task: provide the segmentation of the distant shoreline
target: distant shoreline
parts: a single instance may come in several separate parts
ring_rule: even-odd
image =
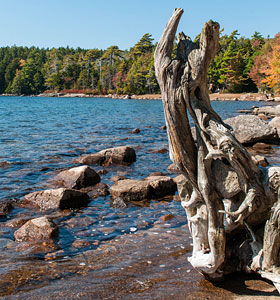
[[[152,100],[161,99],[161,94],[155,94],[133,95],[119,95],[115,94],[101,95],[103,94],[97,95],[89,95],[80,93],[69,93],[65,94],[59,93],[44,93],[37,95],[29,95],[29,97],[51,97],[74,98],[101,98],[124,99],[133,99],[148,100]],[[280,95],[275,95],[256,93],[215,93],[209,94],[210,100],[229,101],[266,101],[268,102],[273,101],[280,102]],[[1,96],[17,96],[19,95],[7,94],[1,94]],[[20,95],[24,97],[28,95]]]

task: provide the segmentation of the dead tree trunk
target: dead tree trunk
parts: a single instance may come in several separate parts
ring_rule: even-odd
[[[175,9],[164,31],[155,51],[155,64],[156,74],[161,90],[168,135],[170,152],[170,158],[185,176],[185,181],[180,184],[179,189],[182,204],[186,211],[190,230],[193,238],[193,252],[190,261],[194,267],[208,278],[213,280],[233,271],[243,270],[259,272],[265,277],[270,277],[276,284],[279,276],[273,271],[278,269],[280,244],[279,217],[280,204],[277,204],[277,186],[275,179],[279,174],[279,170],[265,174],[255,164],[246,149],[236,140],[230,127],[224,123],[211,106],[208,93],[207,72],[209,65],[219,49],[219,24],[212,21],[205,23],[200,36],[200,40],[195,43],[182,33],[178,33],[178,41],[176,59],[171,58],[177,26],[184,10]],[[188,118],[187,110],[195,123],[197,141],[195,142],[192,136]],[[233,189],[228,186],[231,181],[237,182]],[[216,175],[223,173],[223,178]]]

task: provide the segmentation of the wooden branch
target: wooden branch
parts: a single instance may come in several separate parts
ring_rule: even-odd
[[[262,269],[260,261],[260,250],[263,244],[256,240],[253,225],[264,225],[269,217],[271,207],[276,200],[275,195],[264,181],[262,172],[257,168],[250,155],[246,150],[235,138],[230,127],[224,123],[211,106],[208,91],[207,71],[210,64],[219,49],[219,24],[210,20],[204,24],[199,41],[195,43],[182,33],[178,33],[177,58],[172,60],[171,54],[178,24],[183,12],[183,9],[175,9],[164,31],[155,51],[155,64],[156,74],[161,90],[170,149],[170,157],[185,176],[186,180],[179,185],[179,194],[188,217],[189,226],[193,239],[193,252],[190,261],[194,267],[208,278],[213,279],[223,275],[226,262],[231,259],[226,255],[232,251],[226,251],[226,240],[230,240],[237,230],[247,230],[252,238],[250,255],[254,258],[253,263],[248,261],[247,269],[256,270]],[[280,209],[276,206],[266,226],[263,251],[264,255],[263,270],[270,271],[278,265],[280,239],[278,219]],[[228,199],[224,199],[221,192],[217,187],[217,179],[213,174],[213,169],[216,160],[221,161],[220,166],[229,165],[238,176],[239,192]],[[193,119],[196,128],[197,142],[195,145],[190,129],[187,111]]]

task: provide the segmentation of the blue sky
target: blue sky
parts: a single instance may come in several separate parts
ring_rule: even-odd
[[[193,38],[200,32],[204,22],[212,19],[220,23],[221,28],[228,34],[237,28],[241,36],[249,37],[256,31],[261,32],[266,38],[269,34],[272,38],[280,29],[280,0],[265,1],[255,0],[195,0],[189,1],[163,0],[46,0],[0,0],[0,46],[9,46],[16,45],[21,46],[56,47],[63,46],[78,47],[90,49],[94,48],[105,49],[112,45],[117,45],[121,49],[128,49],[137,43],[145,33],[150,33],[157,42],[174,8],[179,7],[183,8],[184,12],[178,29]]]

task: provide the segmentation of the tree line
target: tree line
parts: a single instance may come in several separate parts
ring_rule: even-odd
[[[114,45],[105,50],[95,49],[87,49],[63,47],[47,49],[35,47],[20,47],[16,46],[0,48],[0,93],[24,95],[38,94],[44,92],[80,92],[88,94],[154,94],[160,92],[155,75],[153,54],[155,47],[152,36],[147,33],[129,50],[122,50]],[[220,35],[220,49],[214,60],[209,67],[209,89],[213,92],[221,91],[226,92],[269,92],[276,93],[280,91],[280,33],[273,38],[265,38],[257,32],[250,38],[239,37],[237,29],[229,35],[225,35],[221,30]],[[174,57],[176,57],[176,42],[174,42]],[[199,41],[199,35],[195,40]]]

